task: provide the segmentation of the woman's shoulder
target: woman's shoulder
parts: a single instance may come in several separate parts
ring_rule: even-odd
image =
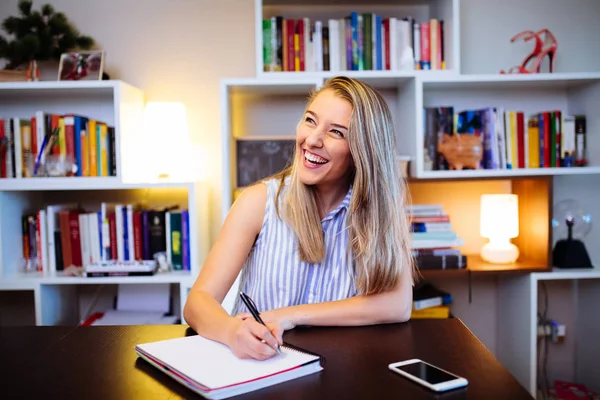
[[[262,182],[258,182],[248,187],[243,190],[235,201],[234,205],[240,206],[246,209],[253,209],[260,208],[264,209],[267,199],[267,195],[268,189],[267,185]]]

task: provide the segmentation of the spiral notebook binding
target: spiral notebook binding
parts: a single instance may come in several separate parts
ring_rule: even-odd
[[[286,342],[285,341],[281,347],[283,347],[289,350],[300,353],[313,355],[319,357],[319,361],[322,367],[325,367],[326,362],[326,358],[322,355],[305,349],[295,345]],[[307,363],[302,365],[304,365],[311,363],[310,362]]]

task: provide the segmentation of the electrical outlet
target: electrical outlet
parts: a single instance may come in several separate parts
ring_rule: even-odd
[[[552,334],[552,329],[550,324],[544,324],[542,325],[538,325],[537,328],[537,336],[540,337],[551,336]]]

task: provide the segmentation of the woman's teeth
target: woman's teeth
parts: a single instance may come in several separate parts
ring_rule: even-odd
[[[305,156],[306,160],[314,164],[324,164],[328,162],[328,160],[315,154],[307,152],[305,152]]]

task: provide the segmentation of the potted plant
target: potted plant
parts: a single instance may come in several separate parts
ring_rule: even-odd
[[[41,7],[41,11],[32,10],[32,0],[18,0],[19,16],[9,16],[2,22],[1,27],[8,35],[7,37],[0,35],[0,57],[6,61],[4,70],[0,70],[0,80],[36,80],[40,77],[37,68],[38,62],[51,61],[58,62],[62,53],[78,50],[89,50],[94,44],[94,40],[90,36],[81,35],[70,23],[64,13],[55,11],[51,4],[46,4]]]

